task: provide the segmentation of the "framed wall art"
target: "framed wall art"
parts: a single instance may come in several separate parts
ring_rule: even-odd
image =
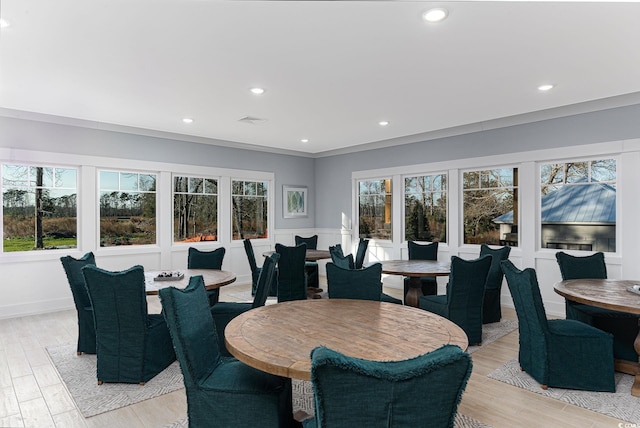
[[[308,213],[307,197],[308,191],[307,187],[287,185],[283,185],[283,214],[284,218],[292,218],[307,217]]]

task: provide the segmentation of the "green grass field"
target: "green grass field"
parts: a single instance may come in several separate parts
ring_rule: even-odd
[[[35,242],[33,238],[15,238],[11,239],[3,239],[3,251],[6,252],[29,251],[34,250]],[[43,241],[45,248],[50,248],[54,247],[61,248],[75,248],[77,245],[77,238],[48,238],[44,237]]]

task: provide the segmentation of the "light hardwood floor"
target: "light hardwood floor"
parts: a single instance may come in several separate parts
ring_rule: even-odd
[[[62,312],[0,320],[0,427],[162,427],[186,416],[186,401],[184,389],[120,409],[85,419],[76,409],[49,358],[45,348],[50,345],[76,343],[77,328],[75,309]],[[619,427],[621,421],[516,388],[488,378],[486,375],[508,361],[517,357],[518,335],[517,330],[472,354],[474,368],[459,409],[462,413],[496,428],[509,427]],[[221,300],[231,301],[238,300],[229,294],[250,290],[250,285],[234,285],[222,287]],[[160,306],[157,296],[148,296],[150,312],[159,312]],[[516,319],[513,309],[504,308],[503,315],[506,319]],[[400,298],[401,290],[385,287],[384,292]],[[429,397],[415,397],[424,401]]]

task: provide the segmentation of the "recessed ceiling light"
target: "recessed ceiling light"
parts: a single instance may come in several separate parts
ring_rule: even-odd
[[[0,18],[0,28],[6,28],[10,26],[11,25],[10,22],[2,18]]]
[[[186,117],[181,120],[186,124],[190,124],[193,123],[194,120],[191,118]]]
[[[250,89],[251,92],[256,95],[260,95],[264,94],[265,90],[265,89],[257,87],[255,87]]]
[[[389,122],[387,121],[381,121],[377,123],[380,124],[378,125],[385,127],[383,126],[388,126],[389,124]]]
[[[310,140],[305,138],[300,140],[302,143],[308,143],[309,141]]]
[[[440,22],[446,19],[448,15],[448,10],[443,8],[433,8],[423,13],[422,17],[426,21],[432,23]]]
[[[548,91],[554,88],[555,85],[551,84],[545,84],[538,86],[537,90],[538,89],[540,91]]]

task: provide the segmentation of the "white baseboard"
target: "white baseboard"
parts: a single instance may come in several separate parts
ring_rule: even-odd
[[[43,300],[21,304],[10,305],[4,306],[0,306],[0,319],[20,317],[60,311],[72,309],[76,309],[72,298],[59,298],[55,299]]]

